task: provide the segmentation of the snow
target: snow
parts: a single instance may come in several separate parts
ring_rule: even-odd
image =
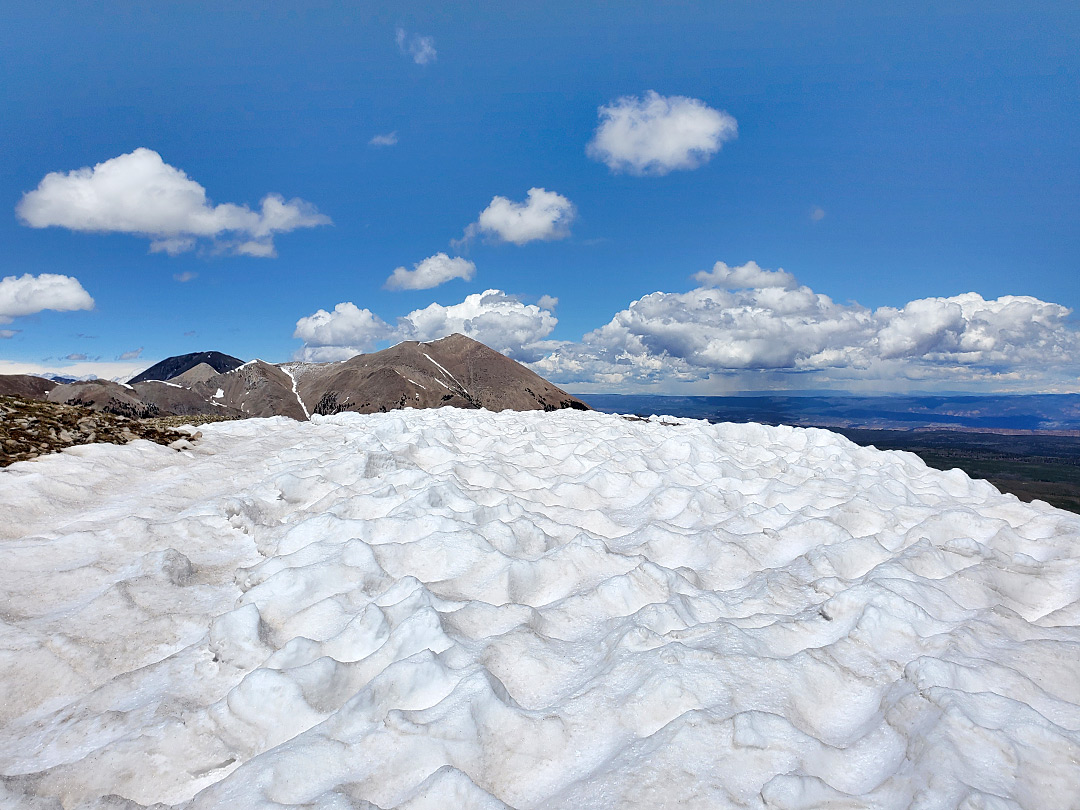
[[[289,378],[291,382],[291,389],[306,418],[310,418],[310,414],[307,408],[299,394],[297,388],[297,379],[289,368],[281,366],[282,369]]]
[[[453,381],[463,392],[468,393],[464,386],[453,377],[454,376],[429,355],[427,353],[423,353],[425,357],[437,367]]]
[[[225,393],[223,389],[219,387],[213,396],[213,399],[218,399],[224,397]]]
[[[152,382],[157,383],[171,387],[180,389],[185,387],[183,385],[162,380],[150,379],[144,382]]]
[[[0,807],[103,808],[161,803],[188,808],[558,808],[699,807],[1047,808],[1077,806],[1080,779],[1080,517],[1039,503],[1027,505],[957,471],[935,472],[912,455],[861,448],[828,431],[649,420],[573,411],[498,413],[445,409],[252,420],[202,425],[203,438],[183,453],[146,442],[74,448],[0,471],[0,685]]]

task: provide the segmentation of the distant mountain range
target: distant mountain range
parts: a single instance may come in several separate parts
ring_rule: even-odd
[[[659,414],[711,420],[715,422],[752,422],[823,427],[836,429],[945,430],[1011,432],[1051,432],[1080,435],[1080,394],[933,396],[793,396],[775,395],[747,396],[675,396],[586,394],[590,406],[601,411],[644,415]]]
[[[521,410],[590,409],[585,403],[550,383],[522,365],[468,337],[456,334],[429,343],[405,342],[385,350],[336,363],[287,363],[274,365],[257,359],[248,363],[219,352],[202,352],[166,358],[125,383],[101,380],[60,382],[30,375],[0,375],[0,395],[16,395],[66,404],[81,404],[103,411],[139,418],[151,416],[211,414],[234,418],[284,416],[305,421],[313,413],[326,415],[344,411],[368,413],[404,408],[454,407]]]
[[[0,375],[0,394],[86,405],[108,412],[134,417],[209,414],[232,418],[281,415],[304,421],[312,414],[331,414],[343,411],[367,413],[406,408],[453,407],[521,410],[594,409],[607,412],[644,415],[657,414],[722,421],[813,426],[837,429],[1041,433],[1080,436],[1080,394],[893,396],[817,395],[683,396],[588,394],[581,401],[520,364],[470,338],[457,334],[428,343],[407,341],[385,350],[333,363],[243,361],[215,350],[169,357],[132,378],[128,383],[100,380],[72,381],[25,375]]]

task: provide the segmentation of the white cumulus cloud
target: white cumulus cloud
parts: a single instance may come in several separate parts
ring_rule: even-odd
[[[737,137],[737,122],[730,114],[710,107],[700,100],[682,96],[662,96],[650,90],[644,97],[626,96],[599,108],[599,123],[593,139],[587,146],[587,156],[604,163],[613,171],[641,175],[662,175],[674,170],[694,169],[706,162],[720,149],[723,143]]]
[[[540,356],[535,345],[548,336],[558,323],[551,311],[535,305],[526,304],[500,290],[490,289],[482,293],[469,295],[459,304],[445,306],[434,303],[425,308],[413,311],[399,320],[397,332],[400,339],[430,341],[455,333],[461,333],[516,359],[536,359]]]
[[[45,310],[64,311],[89,310],[94,307],[94,300],[75,277],[48,273],[37,275],[8,276],[0,280],[0,324],[9,323],[13,318],[34,314]]]
[[[410,56],[417,65],[426,65],[437,60],[437,52],[434,46],[434,37],[415,34],[409,34],[404,28],[398,27],[396,31],[396,41],[399,49],[402,54]]]
[[[298,359],[316,362],[339,360],[371,350],[377,342],[390,336],[392,328],[367,308],[360,308],[351,302],[338,303],[332,312],[321,309],[297,322],[293,337],[303,340],[305,344],[297,355]]]
[[[296,354],[297,359],[312,361],[341,360],[372,349],[380,341],[430,341],[455,333],[462,333],[516,359],[530,361],[538,359],[549,351],[545,339],[557,325],[557,319],[548,309],[524,303],[503,291],[493,289],[467,296],[462,302],[447,306],[435,303],[398,318],[395,326],[391,326],[367,309],[360,309],[350,302],[338,304],[332,312],[321,310],[298,321],[294,336],[304,341],[304,345]]]
[[[741,375],[752,389],[756,375],[785,376],[828,387],[850,381],[874,381],[884,389],[903,383],[1038,386],[1080,377],[1080,333],[1069,319],[1070,309],[1027,296],[1004,296],[988,301],[976,293],[911,301],[901,308],[883,307],[873,311],[856,303],[841,304],[798,283],[788,272],[764,270],[752,262],[735,268],[719,262],[712,270],[694,276],[703,285],[684,293],[655,292],[632,302],[605,325],[585,335],[579,343],[561,343],[531,367],[557,382],[600,384],[612,389],[700,382],[714,376]]]
[[[25,194],[15,210],[22,223],[37,228],[56,226],[82,232],[125,233],[151,238],[151,251],[174,255],[193,249],[200,238],[213,240],[216,251],[262,257],[275,256],[274,235],[331,223],[311,204],[299,199],[286,200],[279,194],[264,195],[258,210],[231,203],[212,205],[203,186],[187,176],[185,172],[164,162],[157,151],[141,148],[96,165],[67,172],[47,173],[36,189]]]
[[[466,227],[464,241],[480,234],[488,235],[502,241],[522,245],[532,241],[561,239],[569,236],[569,227],[576,215],[576,209],[569,199],[555,192],[536,187],[529,189],[526,201],[515,202],[498,194],[481,213],[477,221]]]
[[[402,266],[395,269],[385,283],[386,289],[399,290],[411,290],[430,289],[456,278],[471,280],[475,274],[475,264],[463,258],[457,257],[451,258],[446,253],[440,252],[414,265],[414,270],[409,270]]]
[[[720,261],[715,263],[712,271],[702,271],[691,277],[703,287],[714,287],[732,289],[781,287],[787,289],[791,289],[797,286],[793,275],[780,269],[774,271],[763,269],[756,262],[751,261],[739,266],[730,266]]]

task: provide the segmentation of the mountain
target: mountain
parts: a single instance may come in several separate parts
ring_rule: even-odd
[[[220,373],[230,371],[242,365],[243,361],[231,356],[215,351],[207,351],[169,357],[142,372],[129,380],[129,385],[148,380],[168,381],[202,364],[210,366],[215,372]]]
[[[167,381],[150,380],[131,385],[102,380],[76,382],[55,387],[45,397],[48,401],[61,404],[89,406],[95,410],[136,418],[143,418],[162,415],[185,415],[212,414],[241,419],[244,415],[240,410],[209,399],[202,392]]]
[[[556,410],[566,408],[589,410],[587,405],[515,361],[464,335],[456,334],[428,343],[408,341],[379,352],[354,357],[341,363],[320,365],[296,364],[285,366],[296,379],[298,395],[309,413],[329,414],[345,411],[368,413],[404,408],[431,408],[446,405],[462,408],[484,408],[494,411]]]
[[[245,416],[255,417],[286,416],[301,421],[306,420],[308,416],[295,391],[293,378],[280,367],[260,360],[256,360],[224,373],[213,376],[193,385],[193,390],[203,395],[209,401],[231,408]]]
[[[44,400],[49,392],[59,384],[53,380],[32,375],[16,374],[12,375],[0,375],[0,396],[17,396],[32,399]]]
[[[428,343],[406,342],[379,352],[357,356],[343,362],[322,364],[290,363],[276,365],[257,360],[246,363],[218,352],[203,352],[168,358],[140,374],[127,384],[101,380],[78,381],[60,385],[24,375],[5,383],[0,377],[0,394],[10,391],[58,403],[86,405],[97,410],[133,417],[210,414],[232,418],[286,416],[303,422],[314,412],[323,415],[347,411],[370,413],[405,408],[432,408],[447,406],[470,409],[527,410],[590,409],[587,405],[516,362],[474,340],[458,334]]]

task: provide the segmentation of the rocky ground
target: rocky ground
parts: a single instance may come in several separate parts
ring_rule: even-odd
[[[144,439],[181,449],[202,436],[199,432],[185,432],[175,429],[181,426],[221,420],[213,416],[178,416],[138,419],[97,411],[85,406],[59,404],[20,397],[0,396],[0,467],[72,446],[99,442],[123,444],[136,439]]]

